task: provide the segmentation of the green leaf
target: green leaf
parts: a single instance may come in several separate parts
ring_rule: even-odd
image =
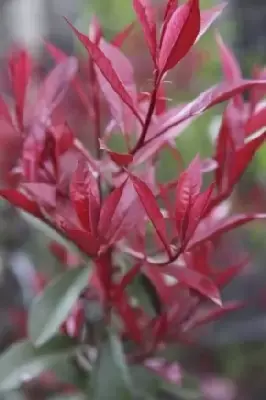
[[[65,247],[71,252],[77,253],[79,254],[84,258],[86,255],[80,251],[80,249],[72,242],[66,238],[55,229],[39,219],[28,213],[23,211],[19,210],[20,213],[23,218],[36,229],[42,233],[47,237],[53,241],[55,241]]]
[[[55,375],[60,382],[65,383],[72,385],[78,389],[82,392],[85,392],[87,388],[88,382],[88,378],[87,371],[84,370],[78,367],[76,363],[72,362],[72,360],[63,360],[63,362],[60,362],[50,368],[50,371],[55,374]]]
[[[27,340],[16,343],[3,353],[0,358],[0,391],[7,391],[18,388],[25,378],[33,379],[56,364],[65,360],[74,355],[78,348],[77,342],[65,336],[58,335],[43,346],[37,349]]]
[[[89,280],[90,268],[88,267],[80,267],[74,269],[68,270],[55,278],[34,301],[30,310],[28,325],[29,336],[35,345],[39,346],[43,344],[53,336],[58,330],[63,322],[64,322],[83,289],[88,285]]]
[[[99,355],[90,377],[90,391],[89,395],[92,400],[113,400],[120,399],[127,400],[132,399],[132,385],[122,346],[117,336],[113,333],[109,332],[108,336],[100,348]]]

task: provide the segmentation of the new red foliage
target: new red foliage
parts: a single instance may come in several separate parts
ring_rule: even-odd
[[[134,81],[132,65],[119,48],[130,33],[133,25],[128,26],[109,43],[102,38],[100,26],[95,27],[97,40],[80,32],[69,23],[71,28],[86,50],[89,60],[82,60],[81,65],[92,72],[91,79],[87,73],[87,87],[92,90],[87,97],[76,58],[67,56],[50,44],[45,45],[57,64],[38,89],[37,99],[33,101],[27,96],[32,77],[34,63],[25,49],[18,50],[8,58],[13,94],[12,104],[8,107],[4,97],[0,99],[0,118],[11,128],[19,147],[8,155],[13,162],[8,177],[16,177],[15,187],[10,187],[10,180],[6,178],[2,183],[1,196],[17,207],[39,219],[79,249],[78,259],[73,260],[66,249],[53,245],[53,250],[69,268],[91,259],[94,266],[91,284],[102,302],[107,323],[111,321],[110,316],[114,310],[121,320],[120,337],[137,345],[128,356],[144,358],[163,344],[180,340],[184,332],[236,308],[236,304],[222,305],[220,290],[242,269],[242,264],[230,266],[219,274],[211,264],[210,254],[216,239],[221,235],[250,221],[264,219],[266,214],[232,215],[217,219],[217,208],[231,193],[265,139],[265,132],[251,136],[266,123],[266,110],[257,111],[261,91],[266,89],[266,81],[262,79],[244,80],[233,54],[218,37],[224,76],[222,83],[202,93],[193,101],[169,111],[164,97],[163,78],[186,54],[222,11],[224,5],[200,12],[198,0],[190,0],[178,6],[176,1],[167,1],[160,38],[157,42],[157,26],[154,11],[148,1],[134,0],[133,4],[142,27],[154,64],[154,78],[152,90],[145,97]],[[157,158],[167,143],[173,148],[173,141],[198,116],[215,105],[228,100],[213,157],[207,162],[215,162],[215,167],[203,169],[204,160],[198,155],[174,182],[159,186],[154,178]],[[88,150],[80,143],[78,129],[69,119],[69,105],[64,101],[67,91],[72,91],[85,107],[88,119],[93,126],[94,149]],[[127,289],[143,274],[153,285],[161,306],[161,312],[154,315],[142,307],[137,294],[133,296]],[[105,135],[111,124],[126,142],[129,150],[125,153],[109,149]],[[215,169],[212,183],[202,191],[202,175]],[[217,307],[200,316],[195,322],[193,318],[202,311],[210,299]],[[78,327],[82,326],[83,314],[75,309],[72,316]],[[5,150],[5,132],[1,124],[0,139],[0,152]],[[245,89],[251,91],[251,102],[245,102],[242,93]],[[104,101],[110,110],[110,115],[101,109]],[[92,288],[88,286],[85,294],[89,299]],[[64,332],[69,333],[65,324]]]

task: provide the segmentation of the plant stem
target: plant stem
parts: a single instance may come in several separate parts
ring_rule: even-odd
[[[150,125],[156,104],[157,93],[159,84],[158,75],[158,71],[156,71],[155,74],[154,84],[154,88],[152,93],[148,110],[140,137],[135,146],[131,151],[131,154],[134,155],[143,145],[144,144],[147,132]]]

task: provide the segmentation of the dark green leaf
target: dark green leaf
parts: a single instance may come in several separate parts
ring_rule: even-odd
[[[55,278],[35,300],[32,305],[29,316],[28,327],[29,334],[31,339],[36,346],[39,346],[43,344],[53,336],[58,330],[63,322],[64,322],[83,289],[88,285],[90,271],[89,267],[81,267],[66,271]]]

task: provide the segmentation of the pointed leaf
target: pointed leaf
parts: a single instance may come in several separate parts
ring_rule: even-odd
[[[189,212],[193,205],[196,198],[199,194],[202,182],[201,173],[201,163],[198,155],[192,162],[189,166],[187,170],[182,173],[178,181],[176,193],[176,202],[175,206],[176,210],[175,214],[177,230],[182,239],[186,233],[188,226],[188,220]]]
[[[161,31],[159,48],[161,48],[163,39],[165,34],[165,33],[168,23],[176,9],[178,8],[178,1],[176,0],[168,0],[167,4],[166,5],[163,21],[163,23]]]
[[[131,97],[127,91],[109,59],[105,55],[102,50],[85,35],[78,31],[71,23],[67,21],[70,26],[77,37],[84,46],[88,51],[93,60],[105,78],[109,83],[114,91],[121,99],[131,110],[138,120],[142,123],[141,119],[135,107]]]
[[[232,170],[230,171],[229,180],[229,186],[232,187],[238,182],[242,175],[253,158],[255,154],[261,145],[265,143],[266,135],[266,131],[254,139],[249,141],[245,144],[243,148],[242,148],[236,152]]]
[[[119,48],[121,48],[124,42],[132,32],[135,26],[135,24],[133,21],[132,23],[128,25],[120,32],[118,32],[112,40],[111,42],[113,46],[115,46]]]
[[[216,304],[220,306],[222,305],[222,303],[219,291],[217,287],[213,281],[207,277],[194,270],[187,268],[182,268],[169,265],[163,268],[164,273],[173,277],[177,279],[181,283],[187,286],[196,290],[204,296],[210,299]]]
[[[166,227],[164,219],[160,209],[152,192],[148,186],[142,181],[134,175],[130,175],[130,178],[138,195],[141,202],[147,214],[155,229],[158,236],[162,242],[168,254],[170,254],[170,250],[168,245],[166,231]]]
[[[216,34],[216,40],[219,46],[221,63],[223,71],[224,77],[226,80],[230,82],[235,81],[242,79],[242,74],[238,63],[234,55],[229,47],[227,47],[223,41],[221,36],[218,34]]]
[[[207,10],[205,10],[201,11],[200,31],[198,36],[196,40],[197,43],[200,38],[201,38],[216,20],[221,14],[226,6],[228,4],[226,3],[221,2],[221,3]]]
[[[220,271],[213,277],[214,281],[219,288],[223,288],[228,285],[231,281],[241,273],[248,262],[248,258],[234,265],[232,265],[226,268],[222,271]]]
[[[100,196],[98,183],[86,162],[83,159],[79,161],[78,165],[71,182],[70,189],[70,197],[80,222],[84,229],[90,232],[95,235],[97,235],[97,229],[99,220],[100,212]]]
[[[226,82],[213,87],[203,93],[194,100],[183,107],[168,118],[157,128],[155,133],[147,140],[145,142],[140,150],[136,154],[134,158],[134,163],[136,164],[144,162],[158,151],[165,142],[171,138],[175,138],[184,132],[184,128],[191,122],[191,119],[200,116],[205,111],[214,106],[231,98],[247,89],[258,86],[262,88],[266,86],[266,81],[246,80],[242,80],[233,84],[230,84]]]
[[[37,377],[42,373],[61,362],[65,361],[69,358],[74,355],[78,348],[77,343],[65,336],[57,336],[43,346],[37,349],[33,347],[31,343],[27,340],[19,342],[13,345],[3,353],[0,355],[0,391],[7,391],[18,388],[23,383],[23,379],[28,378],[33,379]]]
[[[144,33],[145,39],[149,48],[150,53],[155,64],[156,64],[157,50],[156,26],[155,22],[155,18],[152,6],[148,0],[133,0],[133,6],[140,22]]]
[[[192,239],[189,244],[187,249],[190,250],[195,246],[203,242],[208,241],[214,240],[222,234],[228,232],[241,226],[247,223],[257,220],[262,220],[266,219],[266,214],[259,214],[253,213],[255,214],[241,214],[230,217],[224,220],[220,221],[207,229],[203,229],[200,233],[196,231]]]
[[[23,121],[24,105],[27,87],[28,85],[32,70],[32,61],[28,52],[24,50],[14,51],[9,60],[9,66],[12,84],[13,91],[16,102],[16,113],[18,121],[19,127],[21,129],[23,129]]]
[[[200,30],[200,19],[199,0],[188,0],[185,4],[180,6],[172,15],[167,25],[160,50],[159,54],[158,65],[161,75],[168,70],[174,67],[188,52],[194,43]]]
[[[34,201],[30,199],[24,194],[20,192],[15,189],[1,189],[0,192],[0,196],[2,197],[16,207],[33,215],[38,218],[42,218],[42,215],[39,208],[38,204]]]
[[[38,347],[42,345],[52,337],[57,332],[64,321],[65,321],[74,305],[79,298],[80,294],[89,283],[90,267],[82,267],[68,270],[58,276],[47,285],[43,292],[35,299],[31,307],[30,312],[28,326],[29,334],[33,343]]]

